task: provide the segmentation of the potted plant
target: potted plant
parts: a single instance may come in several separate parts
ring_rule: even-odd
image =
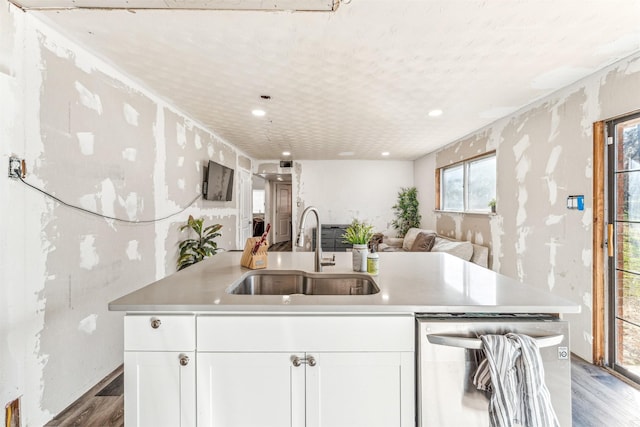
[[[215,255],[218,251],[217,244],[214,239],[222,234],[217,232],[222,228],[222,224],[216,224],[204,227],[204,218],[195,219],[190,215],[186,224],[179,227],[180,232],[187,230],[195,232],[197,238],[189,238],[179,243],[179,256],[177,262],[178,271],[201,261],[207,257]]]
[[[490,208],[492,213],[496,213],[496,199],[494,198],[489,201],[488,205]]]
[[[368,251],[368,243],[373,235],[373,226],[368,224],[355,218],[350,225],[345,230],[345,232],[342,236],[343,242],[352,244],[353,248],[352,252],[353,266],[353,271],[367,271],[366,266],[366,262]]]
[[[401,190],[398,194],[398,201],[393,207],[394,211],[396,215],[396,219],[392,223],[393,227],[397,230],[397,237],[404,237],[410,228],[420,228],[421,216],[419,212],[419,203],[417,199],[417,187],[411,187],[407,188],[401,188]]]

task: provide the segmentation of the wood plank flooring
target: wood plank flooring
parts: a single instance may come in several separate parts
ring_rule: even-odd
[[[640,388],[631,385],[613,375],[609,371],[590,364],[574,356],[571,361],[573,427],[640,427]],[[122,390],[122,376],[123,368],[119,367],[83,396],[48,423],[45,427],[124,427],[123,417],[124,413]]]
[[[275,243],[268,248],[268,251],[275,252],[291,252],[292,250],[292,241],[290,240],[288,241],[277,243]]]
[[[44,427],[124,427],[123,366],[120,366],[48,423]]]
[[[572,411],[573,425],[581,427],[600,427],[605,426],[628,427],[640,427],[640,389],[622,380],[608,371],[588,363],[574,356],[572,360]]]

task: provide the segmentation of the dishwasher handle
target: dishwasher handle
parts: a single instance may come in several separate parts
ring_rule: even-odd
[[[432,334],[428,334],[427,337],[428,341],[433,344],[468,349],[474,349],[478,350],[483,349],[483,344],[481,338],[472,338],[446,335]],[[539,348],[551,347],[560,344],[564,338],[563,333],[558,335],[553,335],[535,338],[536,341]]]

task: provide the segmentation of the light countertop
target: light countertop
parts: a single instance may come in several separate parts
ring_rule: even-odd
[[[210,258],[113,301],[108,305],[111,311],[144,312],[271,312],[294,313],[505,313],[580,313],[580,305],[540,289],[522,284],[516,280],[444,253],[380,253],[380,274],[373,277],[381,292],[372,295],[320,296],[293,295],[289,296],[261,295],[237,295],[226,293],[249,270],[240,266],[241,252],[223,252]],[[268,255],[268,270],[299,270],[313,272],[314,256],[312,252],[275,252]],[[336,252],[336,266],[324,267],[324,273],[353,273],[351,265],[351,252]],[[333,252],[325,252],[324,257],[333,256]]]

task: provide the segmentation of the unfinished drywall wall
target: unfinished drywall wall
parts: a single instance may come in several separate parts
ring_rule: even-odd
[[[44,319],[37,294],[41,289],[42,279],[34,282],[31,277],[41,277],[44,273],[42,263],[26,265],[24,261],[27,246],[35,248],[36,256],[41,257],[37,233],[23,233],[27,224],[33,221],[39,222],[43,206],[42,202],[31,200],[28,205],[25,198],[26,188],[8,179],[4,173],[0,180],[0,190],[3,200],[0,206],[0,405],[3,409],[6,404],[28,393],[38,396],[42,361],[37,351],[38,341],[37,335],[42,328]],[[23,93],[25,71],[21,59],[24,46],[23,28],[24,20],[14,7],[7,8],[5,1],[0,8],[0,145],[2,165],[6,167],[9,157],[14,150],[23,150],[25,139]],[[23,403],[22,419],[24,420],[30,407]],[[15,254],[19,254],[20,260],[16,259]]]
[[[11,154],[27,160],[27,182],[66,202],[110,218],[101,217],[67,207],[15,180],[0,179],[1,192],[12,202],[0,206],[1,245],[0,267],[0,404],[21,397],[23,426],[42,426],[122,362],[122,313],[108,311],[107,302],[175,271],[178,240],[185,238],[177,230],[190,214],[223,225],[220,246],[235,250],[238,225],[237,195],[232,202],[212,202],[200,200],[203,172],[209,158],[235,169],[240,165],[251,166],[251,159],[130,80],[34,18],[2,0],[0,15],[0,91],[2,154],[6,165]]]
[[[424,170],[420,173],[428,177],[437,168],[496,149],[497,175],[497,215],[474,215],[439,212],[433,213],[434,204],[421,206],[422,216],[435,215],[438,232],[490,246],[495,270],[529,284],[570,299],[582,306],[582,314],[565,316],[571,321],[571,350],[586,360],[592,359],[592,233],[593,123],[640,109],[640,54],[626,59],[521,110],[416,162],[416,167]],[[566,197],[574,194],[585,195],[585,211],[566,209]],[[435,184],[420,182],[418,188]]]

